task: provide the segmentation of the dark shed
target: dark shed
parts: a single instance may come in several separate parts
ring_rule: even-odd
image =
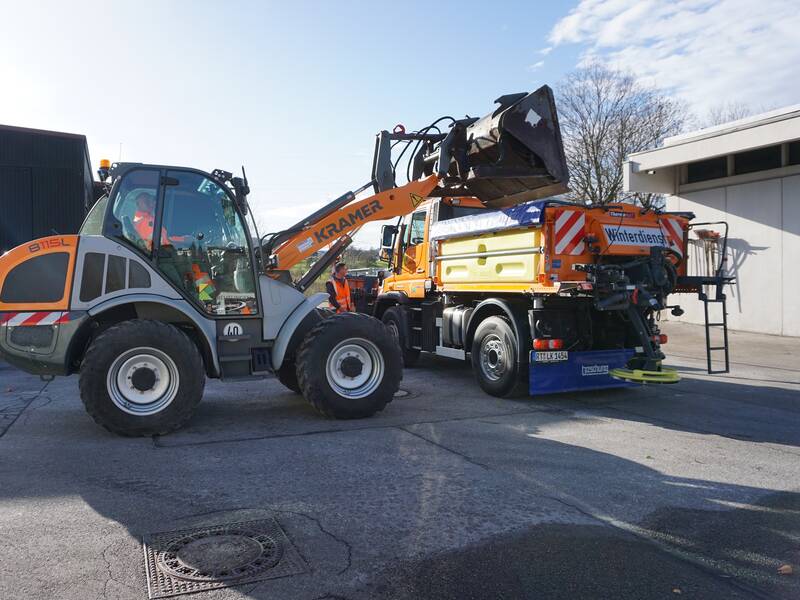
[[[56,233],[64,234],[77,232],[88,210],[94,202],[93,179],[86,137],[80,135],[0,125],[0,254],[27,241]]]

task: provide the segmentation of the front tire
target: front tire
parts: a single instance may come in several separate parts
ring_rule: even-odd
[[[205,382],[205,369],[197,348],[187,335],[172,325],[156,321],[138,319],[122,322],[109,328],[93,340],[85,355],[81,366],[79,386],[81,398],[88,414],[99,424],[111,432],[126,436],[162,435],[180,428],[190,419],[203,394]]]
[[[514,397],[523,395],[527,392],[528,384],[527,371],[525,361],[519,362],[520,345],[512,328],[507,320],[498,316],[492,316],[485,319],[478,325],[473,340],[471,354],[472,367],[481,388],[487,393],[496,397]]]
[[[386,310],[382,317],[382,321],[394,338],[400,349],[403,360],[404,367],[413,367],[416,363],[420,355],[420,351],[416,349],[408,349],[408,329],[406,317],[403,311],[400,307],[395,306]]]
[[[379,412],[392,400],[402,378],[402,360],[399,347],[381,322],[370,316],[354,313],[343,313],[323,320],[310,331],[303,341],[297,354],[297,373],[300,387],[305,398],[321,413],[329,418],[344,419],[364,418]]]
[[[301,393],[298,379],[296,371],[296,365],[294,360],[284,360],[283,363],[277,372],[277,378],[286,388],[295,393]]]

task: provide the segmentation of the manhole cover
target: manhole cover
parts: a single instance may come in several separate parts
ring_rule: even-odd
[[[302,573],[307,569],[304,562],[274,519],[256,520],[194,529],[152,534],[144,542],[149,598],[162,598]]]

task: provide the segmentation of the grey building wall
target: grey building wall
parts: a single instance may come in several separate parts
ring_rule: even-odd
[[[794,168],[781,170],[786,176],[774,176],[756,181],[726,185],[724,179],[702,189],[686,186],[676,195],[667,198],[668,210],[689,210],[697,215],[696,221],[728,221],[730,228],[728,256],[728,272],[737,278],[736,283],[728,288],[729,328],[734,329],[800,337],[800,201],[800,176]],[[702,244],[692,233],[689,274],[705,274],[706,268]],[[681,305],[687,312],[679,319],[693,323],[703,323],[703,308],[701,303],[688,300]],[[709,229],[721,230],[718,226]]]

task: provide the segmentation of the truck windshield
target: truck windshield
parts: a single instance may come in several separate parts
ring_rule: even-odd
[[[461,217],[477,214],[489,210],[484,207],[477,207],[455,206],[442,202],[439,208],[438,221],[442,221],[451,219]]]

